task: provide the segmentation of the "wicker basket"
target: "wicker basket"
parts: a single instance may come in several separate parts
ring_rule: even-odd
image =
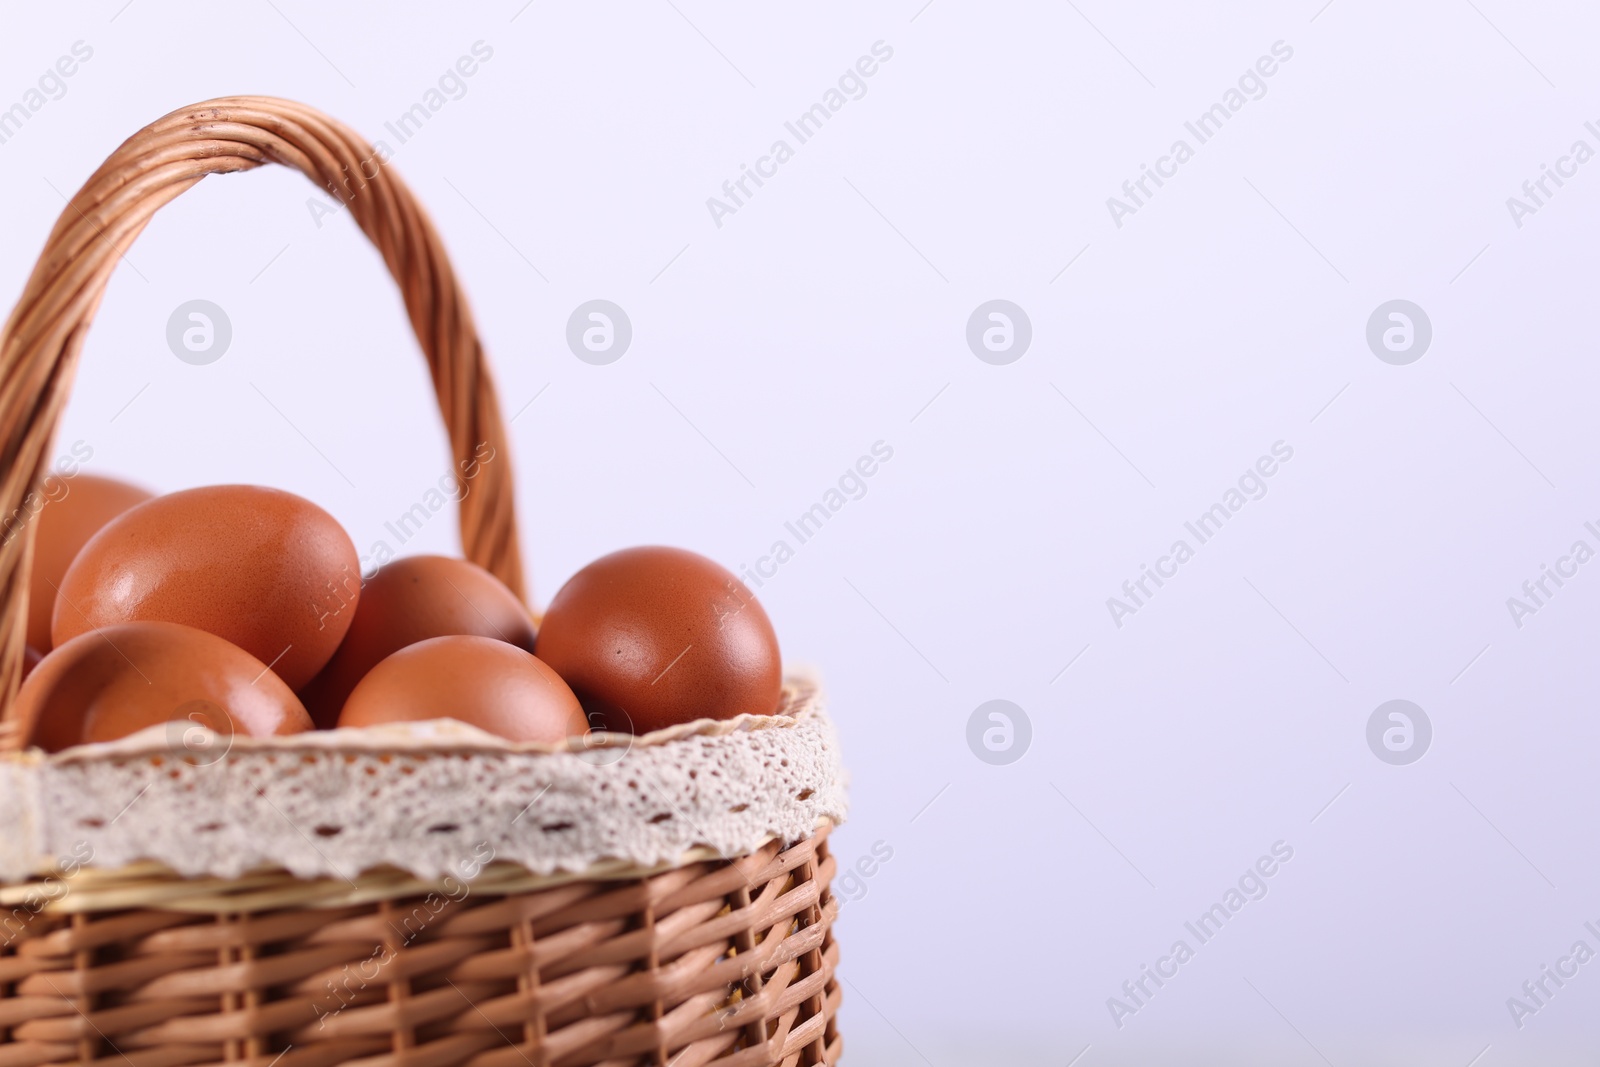
[[[297,878],[284,869],[255,870],[240,878],[181,877],[163,865],[83,868],[0,886],[0,1067],[64,1063],[371,1065],[769,1067],[838,1062],[834,873],[824,820],[810,835],[774,839],[739,856],[700,849],[648,868],[615,862],[561,875],[498,862],[483,869],[465,893],[388,866],[349,879]],[[0,514],[14,514],[41,478],[88,327],[115,266],[157,209],[206,176],[280,163],[297,169],[345,203],[396,279],[429,367],[456,460],[466,460],[480,441],[507,455],[498,400],[470,314],[434,229],[409,192],[364,140],[313,109],[274,98],[219,99],[171,114],[133,136],[94,174],[62,213],[0,341]],[[463,552],[522,593],[509,461],[485,466],[460,505]],[[9,709],[21,674],[33,525],[0,546],[0,677]],[[0,712],[0,760],[19,766],[37,753],[21,753]],[[0,821],[9,835],[16,824],[0,792]],[[642,738],[640,746],[688,741]]]

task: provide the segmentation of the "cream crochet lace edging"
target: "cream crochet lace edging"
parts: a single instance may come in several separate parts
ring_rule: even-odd
[[[262,740],[221,738],[188,724],[152,728],[130,738],[50,756],[35,752],[0,757],[0,884],[153,864],[187,878],[237,879],[249,872],[280,868],[298,878],[354,880],[371,870],[392,869],[422,880],[475,879],[485,868],[515,865],[542,877],[604,870],[608,876],[679,863],[690,857],[735,857],[753,852],[772,839],[799,840],[821,823],[843,821],[848,802],[836,734],[813,680],[791,679],[780,715],[691,724],[636,738],[606,734],[562,747],[515,746],[452,720]]]

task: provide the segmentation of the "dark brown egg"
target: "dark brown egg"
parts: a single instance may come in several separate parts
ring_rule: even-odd
[[[772,714],[781,697],[781,661],[777,638],[768,617],[749,589],[725,568],[697,554],[669,547],[639,547],[612,553],[582,568],[557,594],[541,622],[535,652],[576,691],[586,710],[601,717],[610,731],[642,733],[702,718],[727,719],[743,713]]]
[[[536,742],[555,744],[588,732],[588,723],[578,700],[559,675],[530,653],[497,639],[474,636],[441,636],[409,645],[380,662],[356,687],[345,704],[337,726],[361,727],[387,723],[455,719],[517,743]]]
[[[24,745],[55,752],[80,744],[115,740],[159,723],[176,723],[172,744],[180,756],[188,743],[189,723],[207,726],[226,740],[236,736],[260,737],[300,733],[311,728],[310,718],[290,688],[255,657],[211,633],[167,622],[136,622],[111,626],[68,640],[44,657],[22,685],[17,698],[16,713]]]
[[[319,729],[333,727],[347,698],[369,671],[388,656],[416,642],[442,636],[469,635],[499,639],[532,653],[535,633],[531,615],[511,591],[488,571],[464,560],[432,555],[403,558],[390,563],[363,584],[359,603],[349,629],[332,660],[300,694]]]
[[[153,494],[134,486],[114,479],[81,473],[54,483],[58,492],[64,487],[65,495],[47,494],[45,503],[34,521],[38,524],[30,579],[27,642],[42,653],[52,648],[51,622],[57,591],[70,564],[86,543],[110,521],[131,508],[152,498]]]
[[[303,498],[274,489],[249,486],[213,486],[177,492],[145,502],[111,521],[85,545],[64,576],[53,620],[53,637],[57,645],[92,629],[130,621],[173,621],[218,635],[266,663],[294,689],[305,685],[330,659],[351,624],[360,594],[358,555],[349,537],[330,514]]]

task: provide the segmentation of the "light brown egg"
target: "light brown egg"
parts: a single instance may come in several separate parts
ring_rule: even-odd
[[[34,520],[37,524],[33,564],[30,576],[27,642],[42,653],[52,648],[51,622],[57,591],[70,564],[85,544],[107,523],[129,509],[152,498],[153,494],[135,486],[110,478],[81,473],[69,478],[52,476],[58,493],[63,486],[65,495],[47,494],[45,503]]]
[[[588,732],[588,724],[579,701],[563,680],[547,665],[528,652],[497,639],[474,636],[444,636],[411,644],[383,660],[358,684],[346,702],[337,724],[340,728],[370,726],[384,723],[455,719],[517,743],[538,742],[554,744]]]
[[[311,728],[310,719],[294,692],[259,660],[217,636],[190,627],[164,622],[136,622],[110,626],[69,640],[44,657],[20,688],[15,709],[24,745],[55,752],[80,744],[115,740],[159,723],[174,723],[172,741],[175,754],[184,755],[194,726],[207,725],[227,743],[234,736],[260,737],[300,733]]]
[[[535,633],[531,614],[505,585],[482,568],[461,559],[429,555],[394,560],[364,582],[353,622],[333,658],[301,694],[318,728],[332,728],[347,698],[371,669],[390,655],[416,642],[440,636],[471,635],[499,639],[532,653]]]
[[[195,627],[229,640],[268,665],[294,689],[303,686],[329,661],[352,622],[360,592],[358,555],[348,535],[327,512],[299,496],[273,489],[250,486],[212,486],[173,493],[143,503],[111,521],[85,545],[63,578],[51,629],[57,645],[95,628],[131,621],[168,621]]]
[[[768,617],[749,589],[725,568],[695,553],[669,547],[638,547],[610,554],[584,567],[557,593],[541,622],[535,652],[569,683],[589,713],[598,715],[611,731],[642,733],[702,718],[727,719],[743,713],[773,714],[781,699],[781,659],[776,635]]]

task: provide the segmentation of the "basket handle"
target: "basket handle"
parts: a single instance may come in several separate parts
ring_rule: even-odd
[[[521,598],[525,595],[514,511],[511,464],[498,399],[471,314],[435,229],[408,189],[362,137],[315,109],[278,98],[243,96],[216,99],[174,112],[128,138],[94,173],[61,214],[0,337],[0,517],[17,516],[26,496],[48,472],[46,455],[70,390],[85,337],[114,268],[157,210],[206,177],[278,163],[297,169],[347,205],[355,221],[375,245],[400,288],[416,336],[427,359],[462,486],[461,464],[484,442],[496,450],[497,462],[482,465],[458,508],[465,557],[493,572]],[[35,524],[26,522],[21,535],[0,543],[0,748],[22,670]]]

